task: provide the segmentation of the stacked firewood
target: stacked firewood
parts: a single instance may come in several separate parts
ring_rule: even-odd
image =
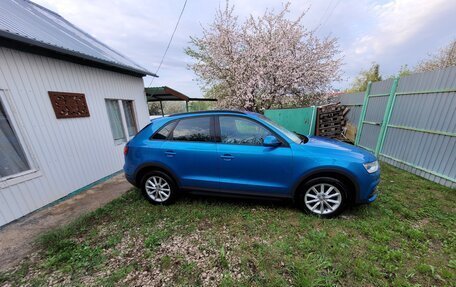
[[[348,112],[349,109],[339,103],[334,104],[330,104],[317,107],[316,135],[325,137],[342,139],[344,138],[342,134],[346,123],[345,116]]]

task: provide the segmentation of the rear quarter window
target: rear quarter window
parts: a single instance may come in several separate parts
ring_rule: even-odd
[[[169,136],[176,122],[171,122],[166,124],[155,133],[152,137],[152,139],[163,140],[167,139]]]

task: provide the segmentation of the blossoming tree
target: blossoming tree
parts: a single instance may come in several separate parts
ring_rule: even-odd
[[[341,60],[338,56],[337,40],[333,38],[318,39],[314,31],[307,30],[300,22],[305,15],[305,11],[298,19],[292,21],[286,17],[289,12],[290,3],[284,5],[283,9],[277,13],[273,11],[267,11],[260,17],[256,18],[251,16],[241,24],[234,14],[234,7],[227,4],[224,9],[219,9],[212,24],[203,29],[202,38],[191,37],[191,45],[185,52],[195,60],[191,67],[209,95],[217,97],[219,107],[243,109],[250,111],[261,112],[265,109],[284,106],[308,104],[326,92],[330,87],[333,81],[339,80]]]

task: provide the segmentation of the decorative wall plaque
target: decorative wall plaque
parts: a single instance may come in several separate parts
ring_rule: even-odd
[[[88,117],[90,116],[86,100],[84,94],[76,93],[59,92],[55,92],[49,91],[48,93],[57,119],[68,118]]]

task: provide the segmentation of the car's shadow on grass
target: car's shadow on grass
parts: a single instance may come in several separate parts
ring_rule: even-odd
[[[317,217],[316,215],[307,214],[299,209],[295,202],[290,199],[257,197],[259,198],[251,197],[218,195],[198,194],[189,193],[180,196],[177,202],[190,204],[194,203],[212,205],[227,205],[233,208],[260,208],[276,210],[280,210],[280,209],[304,214]],[[349,218],[356,217],[369,205],[349,205],[342,213],[339,217],[342,218]]]
[[[254,207],[275,208],[279,208],[298,209],[290,199],[272,198],[259,198],[236,196],[225,196],[209,195],[191,194],[187,194],[178,199],[180,200],[178,201],[196,202],[216,205],[220,204],[224,204],[231,205],[234,207]]]

